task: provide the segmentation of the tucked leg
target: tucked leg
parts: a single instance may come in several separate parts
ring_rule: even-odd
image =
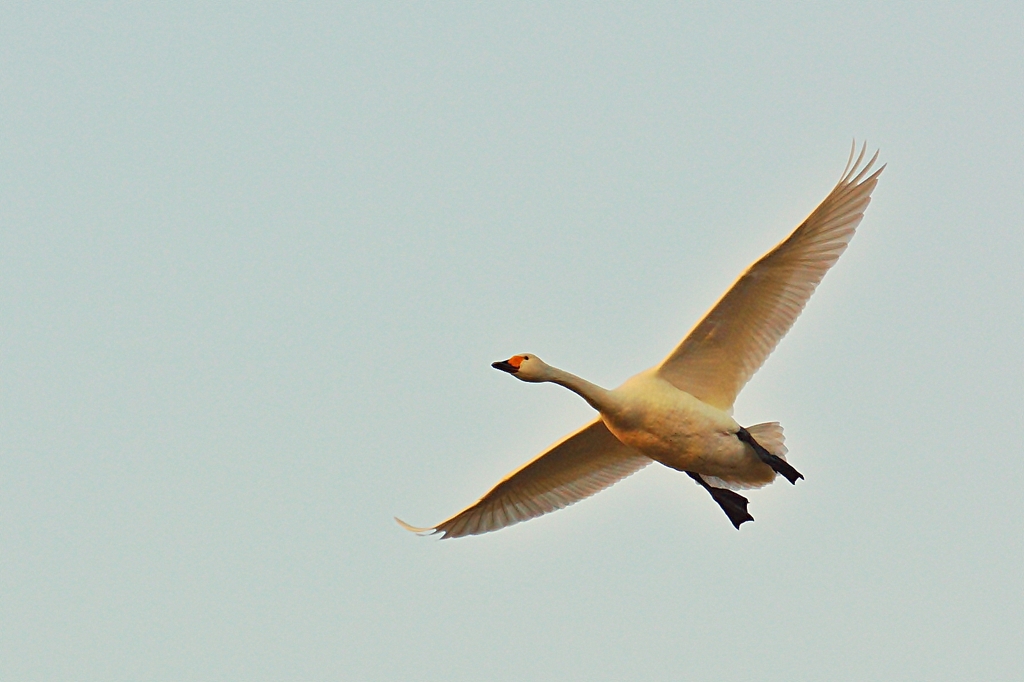
[[[739,529],[741,524],[747,521],[754,521],[753,517],[747,512],[748,499],[734,491],[710,486],[699,474],[687,471],[687,474],[707,491],[725,512],[736,529]]]
[[[797,479],[805,478],[793,467],[781,458],[771,453],[758,443],[745,428],[741,427],[736,435],[741,441],[750,445],[761,460],[770,467],[777,473],[783,475],[790,483],[795,485]]]

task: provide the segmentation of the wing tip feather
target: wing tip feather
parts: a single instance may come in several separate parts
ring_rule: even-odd
[[[439,532],[438,527],[425,527],[427,528],[416,527],[409,524],[397,517],[393,517],[396,522],[403,528],[408,531],[424,536],[435,534]]]
[[[876,179],[886,167],[885,163],[869,177],[865,178],[877,161],[880,154],[880,149],[876,150],[873,155],[865,165],[861,166],[866,154],[867,144],[866,139],[862,144],[860,152],[854,162],[857,147],[855,137],[852,142],[850,156],[841,177],[838,187],[858,187]]]

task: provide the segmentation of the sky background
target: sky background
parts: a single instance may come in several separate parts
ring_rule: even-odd
[[[1014,680],[1024,678],[1024,201],[1024,3],[566,3],[502,7],[446,3],[180,2],[7,3],[0,13],[0,671],[2,680],[307,680],[400,681],[559,680]],[[854,137],[888,162],[857,236],[787,337],[737,401],[739,422],[781,421],[800,481],[751,492],[752,522],[736,532],[716,505],[686,477],[657,465],[574,507],[490,535],[439,542],[402,531],[391,517],[431,526],[473,502],[503,476],[594,416],[586,403],[558,386],[520,384],[488,364],[525,351],[610,388],[662,359],[747,265],[788,234],[838,180]]]

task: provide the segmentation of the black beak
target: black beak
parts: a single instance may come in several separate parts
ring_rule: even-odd
[[[517,368],[512,365],[507,361],[496,361],[498,362],[493,362],[491,366],[496,369],[512,374],[516,374],[518,372],[518,368]]]

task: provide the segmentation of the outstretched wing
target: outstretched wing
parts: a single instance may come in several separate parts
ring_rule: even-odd
[[[730,410],[740,390],[766,359],[790,328],[824,275],[846,248],[870,201],[870,195],[884,166],[868,175],[877,158],[878,152],[862,167],[866,145],[854,163],[855,145],[841,180],[824,200],[791,235],[750,267],[733,285],[658,368],[658,374],[680,389],[719,409]]]
[[[403,527],[414,532],[443,533],[442,538],[480,534],[500,529],[565,507],[601,491],[652,462],[649,458],[623,444],[611,434],[601,420],[596,420],[553,446],[546,452],[509,475],[476,503],[453,517],[432,528],[415,528],[396,518]]]

